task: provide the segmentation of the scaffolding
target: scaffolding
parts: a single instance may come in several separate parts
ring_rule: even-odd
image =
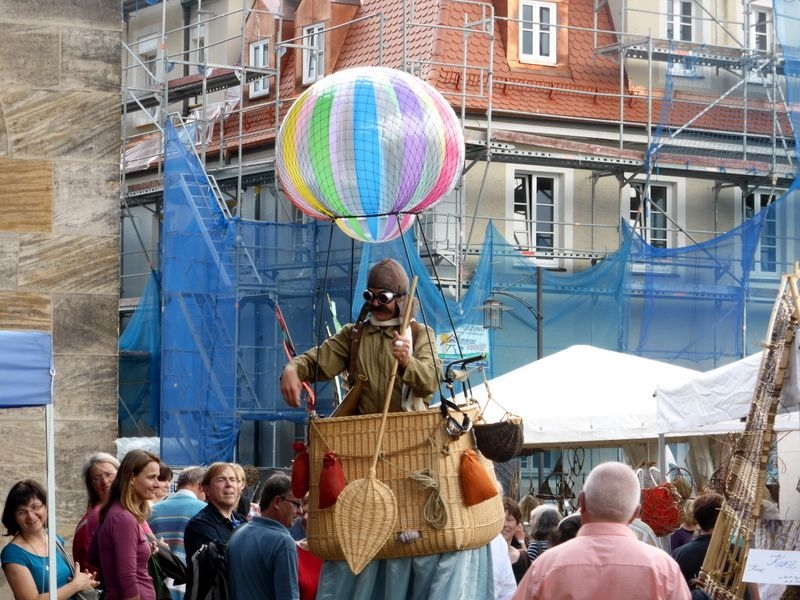
[[[689,25],[704,33],[702,42],[676,41],[681,36],[667,25],[671,39],[635,29],[657,22],[680,24],[681,15],[657,13],[646,2],[593,0],[590,24],[556,24],[556,34],[589,40],[595,64],[616,65],[617,80],[584,90],[569,81],[560,84],[545,76],[540,83],[497,68],[495,49],[523,24],[521,19],[496,14],[493,3],[453,0],[446,19],[433,19],[426,0],[404,0],[401,11],[384,2],[363,2],[350,18],[302,36],[290,35],[298,2],[237,0],[180,4],[183,23],[170,13],[179,3],[169,1],[146,7],[133,0],[125,3],[129,31],[124,78],[123,202],[126,206],[157,203],[160,197],[159,170],[143,178],[136,173],[160,163],[163,124],[171,112],[179,112],[197,127],[198,152],[209,174],[217,179],[234,215],[267,220],[302,219],[281,197],[274,175],[272,141],[294,93],[294,79],[283,74],[296,68],[297,56],[312,50],[311,35],[344,36],[358,28],[374,30],[377,49],[368,56],[424,77],[430,77],[461,117],[467,141],[466,184],[420,220],[433,249],[432,262],[445,266],[456,279],[480,242],[479,232],[490,218],[496,222],[514,219],[497,210],[498,197],[487,192],[495,164],[513,164],[528,168],[572,169],[590,179],[590,214],[580,222],[552,217],[544,228],[572,231],[576,243],[543,249],[532,240],[518,240],[521,250],[562,267],[568,258],[568,271],[580,271],[615,250],[617,220],[600,218],[611,206],[603,180],[612,177],[620,213],[625,216],[627,197],[638,190],[642,198],[637,217],[660,210],[648,190],[654,175],[709,182],[713,225],[696,228],[669,215],[670,246],[710,239],[736,223],[719,219],[718,199],[733,187],[745,198],[757,188],[786,189],[794,178],[794,138],[781,83],[782,59],[766,5],[756,0],[735,0],[725,4],[742,18],[727,20],[696,3]],[[585,118],[579,127],[573,114],[509,113],[501,97],[517,93],[616,105],[614,119]],[[445,56],[432,54],[419,40],[446,37],[458,51]],[[271,211],[259,211],[246,191],[254,186],[271,198]],[[263,66],[248,58],[250,49],[268,37],[271,45]],[[153,37],[132,40],[139,21],[149,19],[158,31]],[[267,86],[275,94],[254,100],[254,83]],[[763,13],[768,18],[752,25],[750,18]],[[338,68],[326,53],[325,68]],[[155,37],[158,53],[150,52]]]
[[[235,350],[225,368],[233,371],[232,391],[237,416],[254,421],[265,418],[261,400],[273,392],[279,333],[263,319],[277,299],[290,297],[299,313],[314,314],[307,291],[320,289],[319,254],[336,254],[338,270],[324,275],[326,288],[341,306],[349,306],[352,283],[343,265],[354,262],[352,246],[322,246],[329,240],[283,198],[274,174],[274,137],[302,79],[302,58],[307,52],[322,71],[365,64],[394,66],[426,78],[443,93],[460,117],[465,134],[467,158],[462,186],[418,220],[418,251],[441,288],[457,299],[477,285],[474,273],[493,223],[513,244],[498,251],[518,261],[509,273],[494,276],[494,288],[528,297],[547,291],[545,319],[569,322],[568,305],[591,301],[587,316],[605,310],[625,321],[615,287],[591,281],[585,289],[552,277],[551,271],[586,272],[599,263],[612,275],[625,269],[612,256],[623,250],[642,262],[639,274],[673,277],[691,261],[713,260],[703,269],[716,276],[692,320],[714,323],[713,311],[727,306],[725,361],[746,348],[742,326],[742,264],[732,269],[703,248],[690,260],[645,265],[635,234],[661,251],[709,240],[746,220],[747,211],[765,207],[794,180],[794,136],[781,83],[782,58],[772,41],[767,50],[749,51],[747,20],[729,22],[712,15],[697,15],[697,21],[718,40],[739,39],[729,45],[691,44],[623,29],[636,13],[656,14],[623,1],[588,0],[565,3],[584,20],[550,25],[575,48],[588,50],[581,67],[597,75],[596,86],[578,85],[562,77],[523,78],[507,65],[507,56],[524,19],[494,12],[496,3],[452,0],[444,12],[431,0],[331,2],[333,18],[321,28],[304,31],[294,22],[304,4],[288,0],[165,2],[151,6],[131,0],[125,3],[129,30],[124,75],[123,229],[141,245],[142,274],[154,269],[163,192],[164,124],[177,124],[184,144],[190,143],[208,182],[186,196],[207,224],[209,262],[225,265],[223,313],[208,308],[221,299],[190,290],[173,303],[186,315],[207,313],[218,334],[204,330],[196,339],[226,339]],[[572,172],[560,199],[570,212],[520,216],[513,210],[514,188],[528,173]],[[306,223],[259,253],[234,252],[222,261],[214,224],[222,218],[249,245],[250,223],[274,225]],[[645,298],[643,313],[652,312],[651,299],[659,296],[675,303],[697,292],[689,285],[661,291],[644,279],[625,283],[627,296]],[[684,191],[684,219],[664,208],[656,191],[665,180]],[[250,331],[228,322],[232,305],[259,318],[260,330]],[[628,341],[646,333],[628,332],[621,324],[614,349],[653,352]],[[545,337],[551,348],[583,332],[565,331]],[[751,245],[752,232],[729,242],[732,249]],[[308,345],[320,336],[316,320],[305,333]],[[531,267],[546,271],[542,280],[518,273]],[[124,296],[136,296],[143,282],[122,286]],[[529,343],[519,331],[509,356]],[[755,0],[730,1],[748,15]],[[717,361],[713,348],[697,351],[702,360]],[[339,41],[322,50],[314,36]],[[521,323],[541,337],[541,322],[527,323]],[[764,188],[765,206],[750,198]],[[273,465],[288,462],[273,455]],[[537,235],[550,235],[548,246]]]

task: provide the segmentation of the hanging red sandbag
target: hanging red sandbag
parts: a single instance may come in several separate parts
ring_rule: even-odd
[[[293,448],[296,453],[295,457],[292,463],[291,474],[291,487],[292,493],[295,498],[302,499],[308,491],[310,486],[310,473],[309,456],[304,442],[293,442]]]
[[[340,460],[337,454],[332,451],[327,451],[323,458],[323,465],[320,473],[319,486],[319,509],[325,509],[334,505],[339,495],[347,484],[343,468]]]
[[[492,480],[483,466],[474,450],[468,449],[463,452],[460,462],[459,475],[465,506],[473,506],[494,497],[499,494],[499,490]]]

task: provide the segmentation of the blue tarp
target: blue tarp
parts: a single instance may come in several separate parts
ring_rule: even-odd
[[[52,367],[52,342],[50,333],[34,331],[0,331],[0,408],[43,406],[52,402],[51,391]]]

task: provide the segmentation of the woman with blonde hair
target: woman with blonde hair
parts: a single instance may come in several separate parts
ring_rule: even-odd
[[[100,564],[104,591],[104,600],[156,600],[154,584],[148,573],[148,562],[153,551],[142,525],[150,515],[150,501],[154,498],[159,485],[160,460],[158,456],[142,450],[132,450],[126,454],[121,463],[117,476],[112,485],[107,502],[102,507],[99,514],[100,524],[90,545],[89,559]]]
[[[95,452],[85,462],[82,469],[82,475],[88,498],[86,513],[82,516],[75,530],[72,543],[72,550],[74,561],[93,572],[99,572],[99,565],[91,564],[87,557],[89,545],[98,525],[98,517],[100,508],[108,497],[111,486],[116,476],[119,466],[119,462],[113,455],[103,452]]]
[[[686,499],[683,505],[683,514],[681,523],[678,529],[670,535],[670,551],[674,551],[677,548],[691,541],[695,536],[698,525],[693,513],[693,499]]]

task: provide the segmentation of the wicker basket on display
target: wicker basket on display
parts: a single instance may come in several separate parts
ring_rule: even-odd
[[[391,413],[387,416],[386,428],[376,474],[378,480],[390,487],[396,498],[398,511],[393,533],[375,557],[379,559],[419,556],[480,547],[491,541],[502,529],[505,514],[499,489],[495,497],[470,507],[464,504],[459,476],[461,457],[465,450],[475,448],[473,434],[469,432],[454,439],[445,431],[445,422],[439,409],[431,409],[423,412]],[[351,482],[365,476],[372,458],[376,436],[381,416],[376,414],[311,420],[309,426],[310,483],[308,511],[308,545],[313,553],[325,560],[345,560],[338,540],[334,520],[334,507],[319,509],[319,480],[325,451],[335,451],[340,458],[347,480]],[[440,528],[434,527],[426,520],[425,515],[435,513],[430,507],[437,493],[446,512],[446,521]],[[479,454],[481,461],[492,481],[496,482],[492,463]],[[472,419],[478,413],[478,404],[472,404],[462,408]],[[401,542],[399,537],[402,532],[420,532],[411,535],[412,541]],[[374,520],[381,515],[353,515],[352,518]],[[438,490],[421,484],[420,480],[428,484],[438,482]]]

